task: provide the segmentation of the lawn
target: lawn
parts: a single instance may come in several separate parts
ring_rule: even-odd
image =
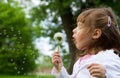
[[[56,78],[52,75],[47,75],[43,74],[45,75],[33,76],[24,76],[26,75],[22,76],[24,75],[20,76],[22,75],[17,76],[5,75],[0,75],[0,78]]]

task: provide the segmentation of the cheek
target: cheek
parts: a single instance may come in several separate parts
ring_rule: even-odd
[[[79,32],[77,35],[79,40],[83,40],[83,39],[87,38],[87,34],[84,32]]]
[[[90,35],[85,34],[81,34],[81,36],[79,36],[78,42],[77,46],[79,50],[80,49],[83,50],[88,49],[91,44],[91,40],[92,42]]]

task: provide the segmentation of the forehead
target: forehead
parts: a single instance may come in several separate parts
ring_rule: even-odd
[[[82,27],[86,27],[85,24],[79,21],[78,23],[77,21],[77,26]]]
[[[81,22],[77,22],[77,26],[86,28],[90,28],[89,27],[85,25],[85,24]]]

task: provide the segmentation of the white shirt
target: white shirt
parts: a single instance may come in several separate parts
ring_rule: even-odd
[[[113,52],[115,51],[111,49],[111,50],[100,51],[98,54],[90,56],[90,57],[84,60],[80,63],[80,60],[81,58],[77,60],[73,67],[73,71],[72,75],[69,75],[63,65],[62,69],[61,67],[61,72],[59,73],[58,74],[55,70],[55,68],[52,69],[52,75],[53,73],[56,77],[57,78],[94,78],[96,77],[92,77],[89,72],[87,68],[88,65],[92,63],[96,63],[100,64],[104,66],[106,70],[106,78],[120,78],[120,57]]]

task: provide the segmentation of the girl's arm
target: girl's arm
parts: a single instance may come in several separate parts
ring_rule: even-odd
[[[120,78],[120,59],[115,59],[114,61],[110,61],[106,66],[106,78]]]
[[[70,78],[71,77],[67,72],[63,65],[63,63],[59,52],[54,52],[53,56],[52,57],[52,62],[54,66],[52,70],[52,74],[56,76],[56,78]]]
[[[60,72],[57,71],[55,67],[53,67],[52,72],[53,75],[57,78],[73,78],[71,77],[73,76],[69,75],[64,66],[62,66]]]
[[[109,51],[109,55],[108,53],[106,57],[106,55],[98,58],[101,58],[101,60],[97,59],[95,60],[98,62],[94,62],[98,64],[94,64],[94,63],[89,65],[88,68],[91,75],[96,77],[99,78],[120,78],[120,58],[118,56],[111,52],[111,54]],[[101,61],[102,59],[104,61]]]

